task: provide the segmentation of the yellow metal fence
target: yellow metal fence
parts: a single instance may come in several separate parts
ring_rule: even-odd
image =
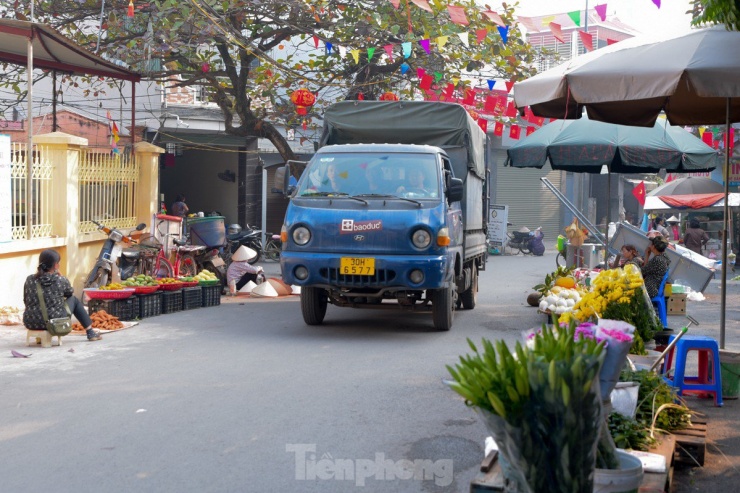
[[[133,228],[136,224],[136,214],[134,200],[139,177],[139,166],[134,155],[129,153],[117,154],[100,153],[93,150],[83,149],[80,157],[79,174],[79,209],[80,213],[79,230],[81,234],[94,232],[98,228],[92,221],[96,221],[110,227],[121,228]]]
[[[27,217],[26,212],[29,206],[31,215],[30,222],[31,230],[30,239],[50,237],[52,233],[51,215],[52,201],[52,175],[53,167],[46,157],[47,151],[44,146],[33,146],[31,193],[27,193],[27,143],[11,143],[11,212],[12,240],[28,239]]]

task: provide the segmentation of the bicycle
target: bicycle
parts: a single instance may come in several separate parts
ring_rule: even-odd
[[[142,259],[143,269],[146,274],[156,278],[171,277],[191,277],[197,274],[198,269],[195,256],[206,248],[202,246],[190,245],[185,241],[175,238],[173,242],[175,246],[174,249],[174,262],[170,262],[165,254],[164,245],[152,236],[141,240],[140,244],[149,250],[149,254],[142,252]],[[167,234],[166,237],[175,235]],[[151,255],[156,250],[156,254]]]
[[[280,257],[281,249],[282,245],[281,240],[281,236],[277,234],[267,234],[271,237],[267,242],[263,250],[264,255],[267,259],[275,261],[279,261]]]

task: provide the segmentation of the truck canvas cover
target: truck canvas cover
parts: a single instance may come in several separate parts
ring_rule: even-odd
[[[463,107],[457,104],[439,102],[413,101],[382,102],[378,101],[345,101],[333,105],[324,113],[325,124],[320,142],[321,146],[346,144],[375,143],[431,145],[442,148],[461,147],[469,149],[467,159],[467,168],[480,178],[485,179],[485,170],[486,135]],[[465,180],[465,174],[455,169],[456,175]]]

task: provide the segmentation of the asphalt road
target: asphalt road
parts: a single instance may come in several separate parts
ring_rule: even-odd
[[[23,348],[25,335],[18,329],[0,328],[0,491],[109,492],[149,491],[268,492],[343,492],[348,490],[421,492],[466,491],[483,457],[484,425],[442,381],[448,377],[445,367],[470,350],[465,338],[517,340],[523,330],[542,324],[545,318],[526,305],[526,293],[556,266],[551,252],[543,257],[492,257],[481,279],[477,309],[456,313],[454,329],[445,333],[432,331],[430,315],[390,311],[338,309],[330,305],[324,326],[310,328],[303,323],[297,297],[264,300],[237,297],[217,306],[142,320],[138,326],[105,336],[102,342],[88,343],[80,336],[67,336],[61,349]],[[9,358],[10,348],[33,355],[27,359]],[[267,274],[278,272],[275,263],[265,263]],[[733,343],[740,341],[735,327]]]

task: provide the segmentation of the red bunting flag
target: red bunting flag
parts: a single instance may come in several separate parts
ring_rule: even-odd
[[[478,44],[481,44],[486,37],[488,32],[487,29],[480,29],[476,30],[476,35]]]
[[[392,63],[393,57],[393,46],[392,44],[388,44],[383,47],[389,58]]]
[[[462,25],[469,25],[469,22],[466,16],[465,11],[463,7],[448,5],[447,9],[450,16],[450,20],[454,23]]]
[[[520,138],[520,128],[517,124],[513,124],[510,128],[509,135],[510,138],[517,140]]]
[[[466,88],[464,93],[465,95],[462,104],[467,105],[474,105],[475,103],[475,98],[476,94],[474,90],[470,88]]]
[[[319,37],[315,35],[313,35],[313,40],[316,48],[320,47],[319,46]]]
[[[484,111],[491,113],[495,113],[497,104],[498,102],[498,96],[492,95],[492,94],[487,96],[485,102],[484,107]]]
[[[607,46],[611,45],[618,42],[618,40],[610,39],[612,38],[607,38]]]
[[[395,7],[393,8],[398,9],[400,4],[400,0],[390,0],[390,3]]]
[[[489,11],[484,11],[481,13],[491,21],[501,27],[505,27],[505,23],[498,13],[488,10]]]
[[[424,68],[420,67],[418,67],[417,70],[417,76],[418,78],[422,78],[425,74],[426,73]]]
[[[433,76],[426,74],[422,76],[419,86],[422,89],[427,90],[431,89],[431,85],[433,81]]]
[[[641,181],[638,185],[633,188],[632,193],[633,195],[641,206],[645,206],[645,199],[646,191],[644,181]]]
[[[528,136],[534,132],[535,132],[536,128],[532,126],[527,126],[526,132],[526,136]]]
[[[449,82],[444,91],[444,95],[445,95],[447,99],[451,98],[453,94],[454,90],[454,84]]]
[[[479,118],[477,123],[484,132],[484,133],[488,131],[487,130],[488,120],[481,118]]]
[[[517,112],[516,109],[514,102],[509,102],[506,111],[505,116],[510,117],[516,117]]]
[[[532,18],[528,17],[518,16],[517,19],[520,23],[526,27],[527,31],[536,32],[540,32],[540,29],[536,22]],[[503,27],[505,26],[500,26]]]
[[[507,92],[511,92],[511,90],[513,87],[515,83],[514,79],[509,81],[506,81],[505,83],[507,90]]]
[[[562,32],[561,25],[554,22],[550,22],[549,26],[552,34],[555,38],[557,40],[561,43],[564,43],[563,33]]]
[[[426,0],[411,0],[412,2],[413,3],[424,10],[429,11],[427,12],[433,13],[432,9]]]
[[[606,16],[607,4],[602,4],[598,5],[595,5],[594,10],[595,8],[595,10],[599,16],[602,22],[606,20]]]
[[[593,36],[590,34],[584,31],[578,31],[579,36],[582,43],[587,51],[593,51],[594,47],[593,46]]]
[[[496,122],[494,128],[494,135],[497,136],[502,136],[504,128],[504,126],[502,122]]]
[[[710,146],[713,146],[714,141],[713,134],[711,131],[705,131],[702,135],[702,139],[704,143]]]

